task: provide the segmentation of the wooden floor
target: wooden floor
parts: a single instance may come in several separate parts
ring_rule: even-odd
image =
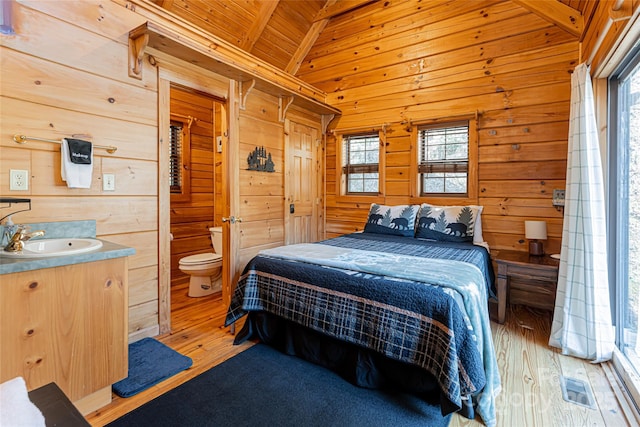
[[[547,345],[551,322],[550,313],[515,306],[508,310],[505,325],[492,324],[493,335],[502,381],[502,391],[497,400],[497,412],[498,426],[538,426],[542,427],[559,426],[637,426],[636,420],[629,422],[625,416],[624,405],[618,404],[616,389],[611,387],[606,375],[609,371],[581,360],[562,355]],[[111,404],[87,416],[87,420],[94,426],[102,426],[231,357],[253,345],[249,343],[239,346],[232,346],[233,337],[227,329],[220,327],[225,311],[218,297],[188,298],[185,286],[173,290],[172,303],[172,333],[158,338],[164,343],[193,359],[193,367],[133,397],[124,399],[115,396]],[[563,400],[559,381],[562,375],[587,380],[592,388],[597,401],[597,409],[589,409]],[[454,415],[450,426],[482,426],[480,422]]]

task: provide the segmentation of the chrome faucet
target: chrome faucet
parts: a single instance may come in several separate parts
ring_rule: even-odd
[[[24,242],[25,242],[34,237],[42,236],[45,234],[45,230],[40,230],[29,233],[29,228],[24,226],[18,226],[17,230],[10,239],[8,244],[4,247],[4,251],[11,252],[18,252],[24,250]]]

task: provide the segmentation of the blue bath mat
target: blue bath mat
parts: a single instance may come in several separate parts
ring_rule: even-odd
[[[114,384],[113,385],[113,390],[118,396],[125,397],[130,397],[188,368],[192,365],[192,359],[179,353],[162,343],[152,338],[145,338],[129,345],[128,377]]]

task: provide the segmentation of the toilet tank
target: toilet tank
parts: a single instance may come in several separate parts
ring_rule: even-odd
[[[222,254],[223,249],[222,236],[222,227],[212,227],[211,226],[210,231],[213,247],[215,253]]]

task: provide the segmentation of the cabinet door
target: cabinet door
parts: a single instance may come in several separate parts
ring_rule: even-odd
[[[30,390],[54,381],[73,402],[111,384],[127,376],[127,258],[117,259],[65,266],[3,275],[0,290],[0,382],[19,376],[23,376]]]

